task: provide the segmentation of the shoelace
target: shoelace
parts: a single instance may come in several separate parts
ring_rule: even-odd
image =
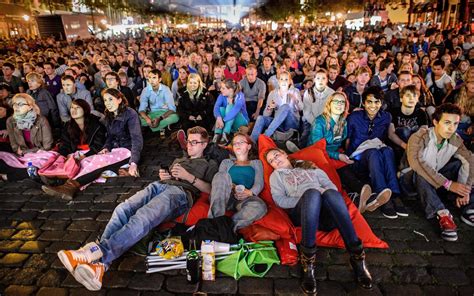
[[[439,219],[441,225],[444,230],[456,230],[456,226],[452,220],[453,219],[449,216],[444,216]]]
[[[354,202],[356,198],[360,197],[359,196],[359,193],[355,192],[352,192],[347,194],[350,199],[351,197],[352,202]]]
[[[70,252],[72,255],[73,259],[79,262],[87,263],[89,258],[88,257],[85,253],[84,251],[72,251]]]

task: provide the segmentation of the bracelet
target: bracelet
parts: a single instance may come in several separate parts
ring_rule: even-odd
[[[198,177],[194,176],[194,179],[191,183],[191,185],[194,185],[197,180],[197,178]]]
[[[443,185],[444,188],[449,191],[451,184],[452,186],[452,182],[451,180],[447,180]]]

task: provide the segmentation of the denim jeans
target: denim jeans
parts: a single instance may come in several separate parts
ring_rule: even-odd
[[[337,227],[344,241],[346,247],[360,243],[356,233],[348,212],[347,207],[342,196],[338,191],[332,189],[326,190],[322,195],[317,189],[309,189],[303,194],[295,208],[289,210],[289,215],[295,226],[302,226],[302,238],[301,243],[304,247],[311,248],[315,246],[316,240],[316,230],[329,231]]]
[[[257,196],[252,196],[242,201],[235,199],[232,195],[232,182],[231,177],[228,173],[218,172],[213,178],[210,199],[210,206],[208,214],[208,218],[213,218],[223,216],[226,210],[229,210],[237,212],[231,217],[234,223],[234,232],[249,225],[261,218],[267,213],[267,208],[265,202]]]
[[[114,260],[119,257],[153,229],[164,221],[171,220],[183,214],[189,207],[186,194],[181,187],[165,184],[155,181],[116,207],[101,237],[99,245],[103,253],[102,261],[107,268]]]
[[[446,209],[441,197],[446,197],[446,199],[454,201],[456,199],[455,195],[449,192],[443,187],[437,189],[434,187],[421,176],[415,173],[413,175],[413,181],[425,211],[425,216],[429,219],[434,218],[439,210]],[[445,166],[437,172],[441,174],[450,180],[457,181],[459,169],[461,168],[461,161],[457,159],[451,159]],[[474,207],[474,192],[471,192],[469,204],[461,208],[461,210],[470,209]]]
[[[287,131],[290,129],[298,129],[299,125],[299,120],[296,116],[289,104],[285,104],[280,106],[276,112],[274,118],[267,116],[259,116],[256,121],[251,136],[252,140],[256,143],[259,136],[263,131],[266,127],[265,136],[271,137],[276,130]]]
[[[374,193],[378,193],[387,188],[391,189],[392,192],[396,194],[400,194],[399,184],[397,178],[394,153],[391,147],[384,147],[380,149],[369,149],[363,152],[353,165],[356,173],[362,177],[369,175],[372,188]]]
[[[222,129],[215,129],[215,133],[218,134],[224,133],[229,134],[232,132],[236,132],[240,127],[248,124],[248,122],[242,114],[243,113],[239,112],[234,119],[232,119],[226,122],[224,122],[224,128]],[[223,119],[227,113],[232,109],[233,105],[229,104],[228,104],[226,108],[222,107],[220,107],[220,112]]]
[[[412,132],[410,128],[406,127],[399,127],[395,129],[395,131],[396,135],[403,141],[406,143],[408,142],[408,140],[413,132]]]
[[[301,126],[300,130],[302,131],[300,138],[299,144],[299,148],[303,149],[304,148],[308,146],[309,139],[312,129],[312,124],[309,122],[303,119],[301,122]]]

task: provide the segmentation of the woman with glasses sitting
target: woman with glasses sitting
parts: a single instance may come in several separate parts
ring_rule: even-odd
[[[210,197],[210,207],[208,215],[209,218],[219,217],[225,214],[226,210],[236,211],[232,218],[235,232],[251,224],[265,215],[268,210],[264,201],[258,197],[264,186],[263,173],[263,167],[261,161],[259,160],[255,145],[249,136],[241,133],[236,133],[231,141],[233,158],[222,161],[219,167],[219,172],[216,173],[212,181],[212,187]]]
[[[17,159],[28,153],[35,153],[41,150],[50,150],[53,146],[53,138],[50,125],[46,117],[41,115],[40,109],[31,96],[25,93],[18,93],[12,99],[13,115],[6,121],[8,135],[13,153],[4,152],[0,153],[0,175],[3,180],[15,181],[24,179],[28,177],[26,166],[22,165],[17,165],[22,162]],[[40,168],[38,163],[33,164]]]

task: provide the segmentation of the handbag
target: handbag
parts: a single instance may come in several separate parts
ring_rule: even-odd
[[[38,172],[39,175],[44,177],[53,178],[70,179],[76,176],[80,170],[80,166],[78,161],[72,156],[67,158],[61,155],[56,155],[51,157],[48,161]]]
[[[255,277],[264,277],[274,264],[281,264],[272,241],[261,241],[256,243],[244,244],[242,239],[240,242],[241,248],[231,255],[217,263],[217,270],[232,277],[237,280],[244,276]]]

